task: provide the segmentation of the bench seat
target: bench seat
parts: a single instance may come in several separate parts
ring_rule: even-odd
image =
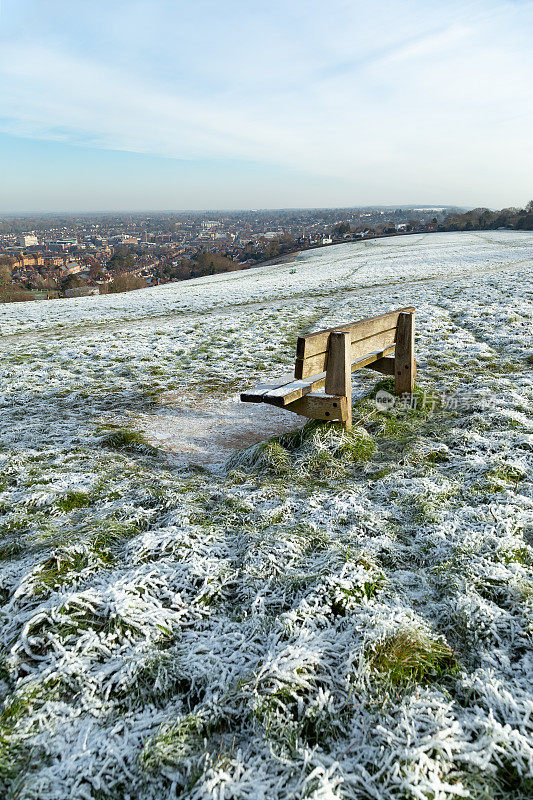
[[[326,371],[303,379],[295,380],[293,374],[288,374],[276,380],[260,383],[240,396],[241,401],[257,403],[263,402],[280,407],[284,407],[299,399],[324,387],[326,380]],[[352,372],[363,367],[377,365],[375,370],[388,374],[393,374],[393,363],[394,359],[390,358],[390,363],[378,364],[383,358],[388,362],[387,356],[394,351],[394,344],[392,346],[366,354],[365,356],[352,362],[351,366]],[[379,369],[380,365],[384,369]]]

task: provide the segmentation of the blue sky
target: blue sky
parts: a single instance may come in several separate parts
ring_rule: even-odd
[[[0,5],[0,211],[221,208],[423,203],[500,206],[525,204],[533,195],[533,2],[504,0],[472,2],[321,0],[271,2],[150,0],[3,0]]]

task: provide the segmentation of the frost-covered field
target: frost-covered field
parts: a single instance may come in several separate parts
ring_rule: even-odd
[[[156,800],[177,797],[257,800],[359,798],[530,798],[533,794],[533,634],[532,353],[533,234],[496,232],[484,234],[442,234],[381,240],[310,252],[287,264],[107,297],[1,306],[0,579],[0,696],[0,797],[46,800],[74,798]],[[329,426],[311,425],[302,433],[240,451],[215,472],[177,466],[169,454],[147,445],[137,430],[149,420],[165,419],[165,397],[192,407],[199,400],[231,406],[237,393],[261,378],[287,372],[298,333],[412,304],[417,307],[418,406],[377,412],[372,397],[379,375],[367,372],[354,381],[354,432],[350,437]]]

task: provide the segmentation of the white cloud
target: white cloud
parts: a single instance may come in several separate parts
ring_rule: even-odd
[[[373,7],[333,0],[324,19],[324,4],[288,4],[288,20],[277,2],[269,10],[219,6],[203,1],[197,14],[178,16],[172,4],[157,2],[120,5],[120,12],[102,19],[110,27],[99,37],[86,18],[86,43],[78,37],[45,45],[24,29],[15,36],[6,36],[0,57],[0,129],[19,135],[185,159],[220,158],[269,163],[374,188],[376,194],[389,191],[390,202],[431,197],[440,201],[470,202],[473,180],[480,196],[486,191],[487,203],[509,202],[514,191],[519,203],[525,190],[527,167],[533,167],[528,129],[533,119],[530,91],[533,63],[526,32],[532,33],[532,11],[506,2],[437,5],[432,15],[421,2],[386,3]]]

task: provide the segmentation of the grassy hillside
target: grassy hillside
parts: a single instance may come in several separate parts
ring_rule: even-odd
[[[530,798],[533,792],[532,610],[533,606],[533,501],[531,480],[532,306],[525,290],[533,275],[533,235],[499,232],[482,234],[441,234],[361,243],[300,256],[296,262],[117,296],[46,302],[2,309],[0,481],[0,795],[32,799],[279,798],[429,798]],[[413,303],[417,309],[418,383],[414,402],[382,411],[373,400],[377,390],[391,388],[370,372],[354,380],[354,429],[351,435],[319,423],[288,433],[239,451],[216,470],[181,465],[146,438],[143,419],[164,420],[168,392],[192,410],[199,400],[231,406],[237,392],[260,378],[284,373],[292,361],[296,334]]]

